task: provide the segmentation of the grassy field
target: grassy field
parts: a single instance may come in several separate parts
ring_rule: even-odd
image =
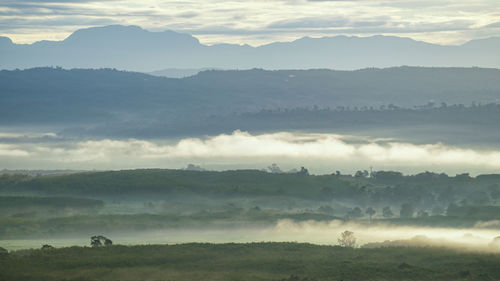
[[[500,255],[461,252],[436,248],[397,248],[357,249],[294,243],[251,243],[249,244],[188,244],[170,245],[114,246],[97,248],[75,247],[47,250],[34,250],[14,252],[0,258],[0,281],[28,280],[222,280],[395,280],[500,280]]]

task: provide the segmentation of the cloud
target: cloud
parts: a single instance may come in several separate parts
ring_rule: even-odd
[[[67,4],[76,3],[101,2],[105,2],[120,1],[118,0],[17,0],[13,1],[5,0],[6,1],[2,1],[7,4],[12,3],[21,3],[36,4],[34,3],[41,4],[61,3]]]
[[[109,19],[102,18],[94,19],[86,17],[76,16],[65,16],[52,19],[37,18],[27,19],[9,19],[5,20],[0,18],[0,28],[5,28],[7,27],[12,28],[29,27],[37,24],[41,24],[62,25],[60,26],[69,25],[78,25],[82,26],[95,25],[110,25],[114,23],[114,21]]]
[[[31,155],[27,151],[15,148],[14,146],[6,144],[0,144],[0,157],[25,157]]]
[[[300,18],[302,19],[287,20],[283,20],[271,23],[268,27],[271,28],[311,28],[332,27],[342,27],[346,26],[349,22],[349,20],[345,18]]]
[[[62,139],[52,136],[25,139],[21,138],[9,143],[4,139],[0,147],[0,154],[12,160],[3,164],[12,163],[10,168],[15,164],[17,168],[29,167],[43,163],[63,168],[76,167],[83,169],[97,166],[109,169],[148,167],[172,167],[172,163],[182,164],[196,162],[225,163],[226,167],[236,167],[240,165],[248,165],[257,168],[256,163],[270,163],[280,161],[290,166],[296,166],[308,163],[319,172],[330,170],[332,166],[361,168],[372,165],[400,170],[431,170],[437,168],[441,171],[455,167],[467,172],[478,171],[490,171],[500,168],[500,151],[492,150],[484,151],[448,146],[444,144],[415,144],[383,140],[373,140],[369,138],[357,139],[347,136],[331,134],[308,134],[284,132],[252,135],[246,132],[236,131],[231,134],[224,134],[203,138],[187,138],[172,142],[131,139],[125,140],[108,139],[75,141]],[[29,159],[22,158],[29,155]]]
[[[198,16],[199,14],[200,13],[190,11],[186,11],[188,12],[181,13],[177,15],[178,17],[185,18],[193,18]]]
[[[380,34],[391,35],[406,34],[414,39],[443,44],[464,42],[469,39],[498,35],[497,30],[488,24],[500,21],[500,7],[496,1],[484,0],[449,1],[383,0],[320,1],[316,0],[272,1],[259,0],[255,1],[204,0],[182,1],[168,0],[164,1],[114,0],[76,0],[72,1],[56,0],[27,0],[17,1],[7,0],[0,3],[0,34],[10,37],[15,42],[25,43],[43,39],[65,38],[77,28],[108,24],[137,25],[150,30],[159,30],[172,29],[180,31],[189,31],[198,36],[203,43],[232,43],[258,45],[276,41],[291,40],[306,36],[318,37],[327,34],[369,34],[373,35]]]
[[[496,22],[494,23],[489,24],[483,27],[487,28],[500,28],[500,22]]]
[[[313,2],[351,2],[364,1],[362,0],[308,0],[306,1]]]
[[[56,134],[51,132],[45,133],[31,133],[27,134],[17,133],[0,133],[0,144],[16,145],[17,144],[37,143],[52,142],[59,142],[63,139]]]

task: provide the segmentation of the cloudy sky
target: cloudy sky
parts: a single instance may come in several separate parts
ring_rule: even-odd
[[[17,43],[29,43],[40,40],[62,40],[75,30],[81,28],[113,24],[136,25],[152,31],[159,31],[169,29],[193,34],[205,44],[224,43],[232,43],[258,45],[274,41],[288,41],[305,36],[317,37],[341,34],[363,36],[378,34],[403,36],[439,44],[458,44],[471,39],[482,38],[500,35],[500,6],[497,0],[306,0],[55,0],[0,0],[0,35],[7,36]]]

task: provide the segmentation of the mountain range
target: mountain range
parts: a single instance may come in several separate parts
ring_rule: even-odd
[[[339,36],[316,38],[305,37],[291,42],[277,42],[256,47],[245,45],[225,44],[205,45],[193,36],[172,31],[151,32],[136,26],[111,25],[77,30],[63,41],[41,41],[30,44],[16,44],[6,37],[0,37],[0,69],[22,69],[34,67],[55,66],[66,68],[113,68],[132,71],[151,72],[166,69],[200,69],[204,68],[237,69],[261,68],[268,69],[298,69],[325,68],[343,70],[351,70],[369,67],[386,67],[408,65],[415,66],[448,67],[469,67],[474,66],[483,67],[500,68],[500,38],[490,38],[470,41],[462,45],[446,46],[427,43],[406,38],[386,36],[356,37]]]

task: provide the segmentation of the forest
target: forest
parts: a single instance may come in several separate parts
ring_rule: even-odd
[[[359,171],[352,175],[335,172],[329,175],[311,175],[304,166],[299,170],[284,172],[276,165],[271,165],[265,170],[195,171],[196,165],[181,170],[147,169],[98,172],[81,172],[32,176],[21,174],[3,174],[0,178],[1,209],[0,224],[0,238],[9,239],[91,234],[95,232],[109,232],[158,230],[224,226],[271,226],[280,220],[305,221],[329,221],[358,222],[362,224],[383,223],[398,225],[437,227],[458,227],[471,228],[482,222],[500,220],[500,175],[480,175],[473,177],[467,174],[450,175],[426,172],[408,176],[396,171]]]
[[[0,125],[22,127],[43,126],[54,129],[56,133],[71,136],[114,136],[143,138],[211,134],[241,130],[302,130],[315,129],[330,130],[349,129],[353,131],[369,128],[381,128],[432,125],[441,129],[449,128],[467,130],[475,128],[484,133],[497,123],[498,117],[499,70],[495,69],[475,68],[430,68],[416,67],[370,68],[353,71],[339,71],[323,69],[270,71],[261,69],[220,71],[206,70],[194,76],[180,79],[157,77],[141,73],[120,71],[112,69],[67,69],[43,67],[22,70],[0,71]]]

